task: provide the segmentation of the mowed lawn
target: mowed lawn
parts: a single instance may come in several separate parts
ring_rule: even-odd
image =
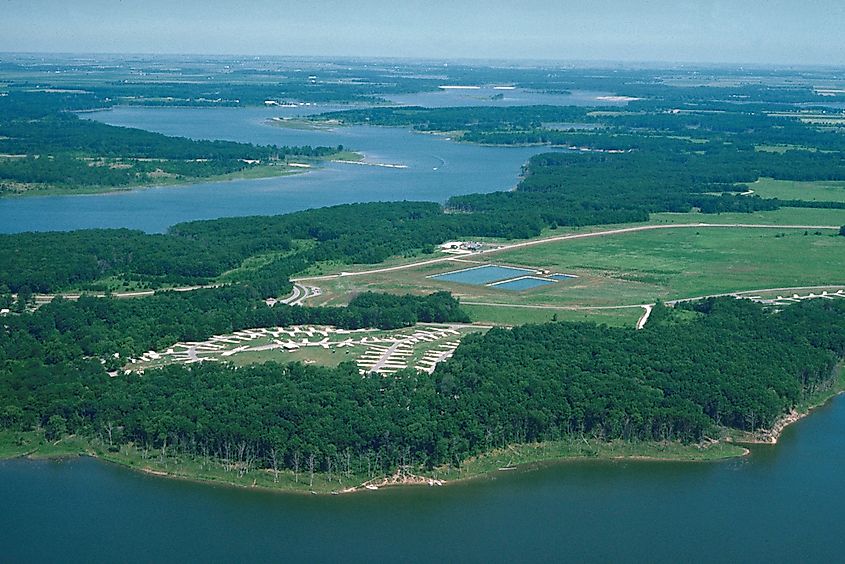
[[[796,230],[725,228],[688,228],[641,232],[541,245],[496,254],[492,260],[575,273],[594,282],[592,295],[585,287],[576,292],[586,304],[594,302],[606,303],[609,296],[600,294],[619,290],[619,305],[638,296],[643,301],[689,297],[707,294],[767,288],[833,284],[845,284],[845,239],[829,230],[821,232]]]

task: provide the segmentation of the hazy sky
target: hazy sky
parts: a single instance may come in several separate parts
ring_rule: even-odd
[[[416,57],[427,58],[469,58],[808,64],[845,64],[845,0],[545,0],[480,0],[473,2],[458,0],[379,1],[371,0],[280,1],[116,0],[0,0],[0,51],[176,53]]]

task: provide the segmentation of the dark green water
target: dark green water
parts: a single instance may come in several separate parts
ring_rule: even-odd
[[[88,459],[64,461],[13,461],[0,463],[0,560],[7,562],[58,561],[420,561],[529,561],[769,562],[840,561],[845,544],[841,519],[845,514],[845,439],[845,399],[841,398],[786,431],[779,446],[757,448],[747,459],[705,464],[661,463],[566,463],[446,488],[410,488],[331,497],[280,495],[208,486],[151,477]]]

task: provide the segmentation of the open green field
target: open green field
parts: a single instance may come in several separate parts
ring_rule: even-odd
[[[619,289],[622,296],[638,297],[647,301],[649,295],[662,299],[674,299],[708,294],[776,287],[790,287],[845,283],[845,272],[838,268],[845,260],[845,239],[830,232],[792,230],[724,228],[689,228],[630,233],[592,239],[574,240],[535,246],[497,254],[491,260],[575,273],[592,282],[593,288],[584,288],[580,283],[577,293],[585,299],[605,302],[609,292]]]
[[[777,210],[748,213],[732,213],[706,214],[698,212],[680,213],[653,213],[649,222],[595,225],[580,227],[559,226],[555,229],[544,229],[538,237],[532,238],[534,240],[570,234],[588,233],[650,225],[689,224],[695,223],[712,224],[785,225],[811,225],[838,226],[845,225],[845,210],[839,209],[782,208]],[[421,260],[427,260],[446,257],[442,253],[436,252],[432,254],[419,254],[400,257],[393,257],[377,265],[349,265],[336,262],[321,262],[299,274],[298,277],[322,276],[342,272],[357,272],[412,263]],[[494,244],[510,244],[518,241],[508,239],[487,237],[473,239]]]
[[[368,290],[401,293],[425,293],[442,290],[452,291],[463,302],[563,306],[609,306],[628,305],[722,293],[773,288],[845,284],[845,272],[836,266],[845,263],[845,238],[837,236],[834,230],[802,230],[798,229],[695,227],[634,232],[590,238],[565,240],[488,254],[401,270],[317,281],[323,290],[322,303],[343,303],[357,293]],[[579,277],[536,289],[516,292],[478,285],[461,284],[431,279],[431,275],[465,268],[486,263],[533,268],[573,274]],[[475,319],[508,324],[532,319],[543,320],[555,312],[513,312],[493,315],[489,308],[474,311]]]
[[[519,307],[507,307],[487,305],[462,304],[462,308],[469,314],[473,322],[497,325],[510,325],[514,326],[531,323],[546,323],[554,321],[589,322],[602,323],[611,326],[622,326],[629,327],[634,326],[643,313],[643,308],[602,309],[596,310],[580,310]]]
[[[845,182],[839,181],[826,181],[804,182],[777,180],[766,178],[762,178],[755,182],[747,185],[758,195],[764,198],[775,198],[786,200],[845,202]]]

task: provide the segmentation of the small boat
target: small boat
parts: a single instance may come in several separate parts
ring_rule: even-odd
[[[377,486],[373,485],[366,485],[365,488],[369,490],[378,490],[379,488]]]

